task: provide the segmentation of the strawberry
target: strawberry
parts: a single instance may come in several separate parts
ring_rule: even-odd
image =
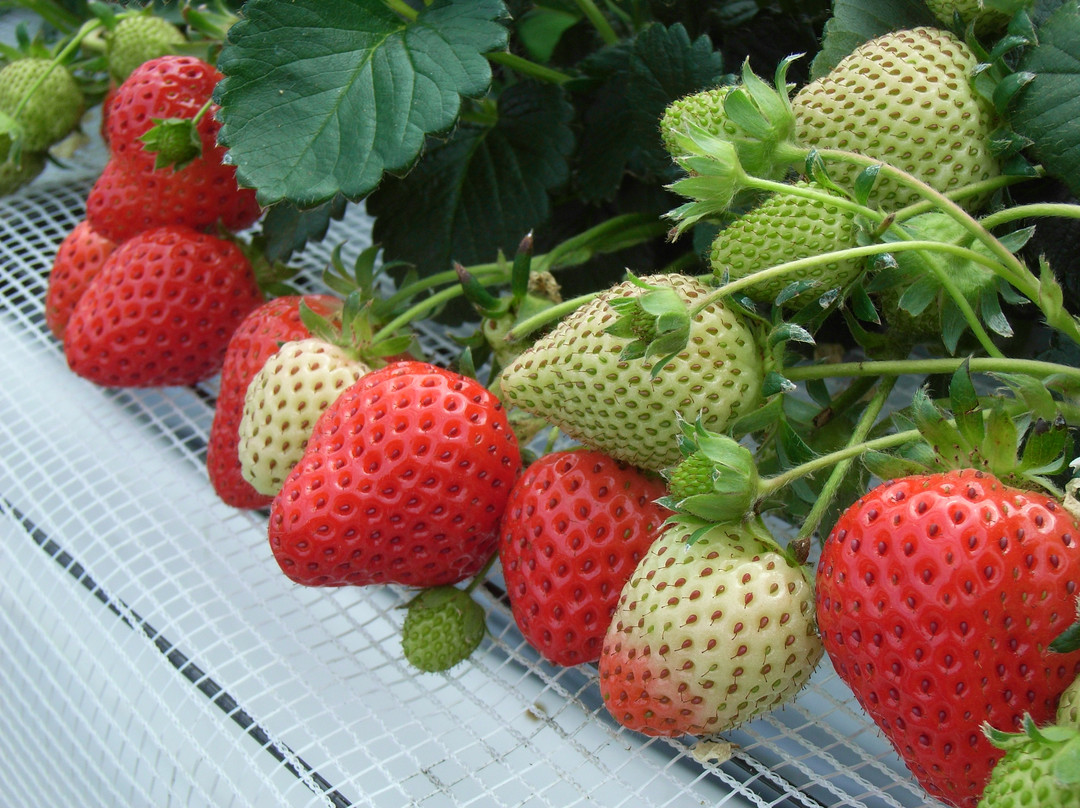
[[[1074,727],[1055,725],[1039,728],[1026,716],[1022,732],[1014,733],[1003,732],[987,727],[987,736],[996,747],[1005,751],[1005,755],[995,767],[978,804],[979,808],[1020,808],[1027,806],[1042,808],[1074,808],[1080,804],[1080,730]]]
[[[988,7],[986,0],[925,0],[927,7],[941,24],[951,27],[958,15],[962,24],[966,25],[975,20],[975,31],[981,35],[1006,27],[1010,16],[997,8]],[[1026,3],[1022,0],[1013,0],[1017,8]]]
[[[549,453],[531,464],[515,484],[500,526],[499,555],[515,622],[528,642],[552,663],[568,666],[595,661],[623,585],[660,531],[669,512],[654,502],[666,492],[663,481],[593,450]]]
[[[271,503],[272,497],[260,494],[243,478],[238,452],[239,427],[248,386],[270,355],[277,351],[281,343],[308,337],[309,332],[300,319],[299,306],[301,300],[324,316],[340,305],[333,297],[322,295],[276,297],[258,306],[238,326],[230,339],[222,365],[219,391],[209,437],[206,461],[208,474],[215,491],[224,502],[235,507],[249,509],[265,507]]]
[[[11,62],[0,70],[0,114],[14,118],[18,124],[17,133],[23,152],[43,152],[70,133],[78,123],[85,107],[84,95],[71,73],[62,65],[42,57],[27,57]],[[29,93],[29,99],[23,104],[24,97]]]
[[[714,524],[702,533],[700,520],[677,516],[652,546],[624,588],[603,645],[599,662],[600,690],[606,707],[620,724],[645,734],[661,736],[700,735],[724,732],[791,699],[808,680],[823,652],[813,621],[813,593],[803,569],[778,549],[760,521]],[[690,545],[686,539],[696,532],[700,536]]]
[[[109,144],[113,156],[131,164],[146,167],[155,165],[155,155],[145,150],[142,139],[159,119],[193,119],[211,99],[215,86],[222,76],[211,64],[191,56],[165,55],[140,64],[119,86],[110,106],[107,127]],[[202,145],[204,158],[218,164],[222,162],[224,151],[215,141],[220,124],[214,117],[217,105],[211,105],[208,111],[198,120],[197,129]]]
[[[710,134],[720,137],[733,138],[738,135],[738,128],[728,117],[724,109],[725,100],[734,88],[734,85],[724,85],[705,90],[680,98],[668,105],[660,121],[660,131],[661,141],[668,152],[676,156],[680,149],[677,133],[687,131],[690,126],[698,126]]]
[[[133,165],[113,158],[108,162],[92,188],[87,200],[87,217],[96,231],[119,243],[145,230],[172,224],[203,230],[218,222],[229,231],[239,231],[251,225],[261,214],[251,191],[237,191],[233,168],[197,160],[179,171]]]
[[[46,164],[46,156],[42,153],[22,152],[17,162],[12,155],[9,160],[10,144],[0,134],[0,197],[13,193],[31,182],[44,171]]]
[[[272,496],[279,491],[286,475],[301,458],[314,425],[320,414],[345,390],[372,369],[347,350],[319,338],[311,337],[286,343],[268,359],[249,384],[239,426],[238,454],[244,478],[261,494]]]
[[[922,27],[892,32],[866,42],[838,63],[830,72],[801,88],[791,101],[796,120],[796,137],[806,146],[854,151],[902,169],[943,193],[999,175],[1000,168],[991,151],[991,135],[995,127],[991,105],[974,92],[972,82],[977,60],[970,48],[954,34],[933,28]],[[872,197],[885,210],[893,210],[920,200],[918,192],[880,179]],[[850,189],[860,168],[846,164],[828,163],[834,180]],[[988,199],[984,194],[961,203],[974,210]]]
[[[60,244],[50,273],[45,303],[46,323],[55,337],[62,340],[65,328],[78,301],[116,247],[115,243],[95,232],[86,219],[78,223]]]
[[[66,328],[64,346],[68,364],[76,374],[103,386],[136,387],[194,384],[213,375],[220,369],[228,342],[236,326],[263,300],[249,261],[236,244],[177,225],[143,232],[114,250],[77,303]]]
[[[465,659],[478,647],[486,632],[484,610],[467,592],[451,586],[438,586],[422,590],[408,605],[408,610],[402,629],[402,646],[405,657],[414,667],[425,672],[435,672],[447,670]]]
[[[122,82],[135,70],[146,62],[171,53],[173,49],[186,41],[184,34],[173,24],[161,17],[145,13],[120,18],[106,37],[106,57],[110,76],[118,82]]]
[[[476,573],[496,550],[499,522],[521,463],[518,446],[500,401],[475,380],[421,361],[399,361],[366,375],[337,398],[316,423],[304,455],[287,478],[272,504],[268,532],[271,549],[283,572],[295,582],[313,586],[362,585],[393,582],[420,587],[452,584]]]
[[[726,272],[732,280],[787,262],[857,246],[858,231],[853,213],[846,209],[828,206],[816,200],[777,193],[741,216],[719,232],[712,244],[709,261],[714,274],[721,278]],[[742,291],[756,302],[772,303],[786,287],[795,282],[813,282],[816,288],[803,292],[787,302],[809,302],[830,290],[845,287],[859,276],[864,262],[857,260],[844,260],[820,264],[797,273],[764,280]],[[800,182],[797,187],[825,190],[814,183]]]
[[[700,415],[705,427],[720,431],[740,413],[754,409],[760,397],[764,374],[762,353],[752,332],[739,314],[717,301],[692,318],[686,317],[682,334],[686,345],[660,360],[646,355],[639,360],[623,353],[654,334],[653,324],[633,313],[623,318],[617,308],[626,304],[636,306],[652,292],[642,294],[642,285],[652,284],[654,293],[674,297],[676,305],[693,307],[711,292],[708,286],[686,276],[672,274],[625,281],[603,292],[567,317],[520,355],[501,377],[501,387],[507,401],[525,411],[544,417],[574,439],[627,463],[656,471],[680,461],[678,416],[693,422]]]
[[[1058,697],[1080,671],[1080,653],[1052,654],[1047,647],[1073,617],[1073,600],[1080,589],[1080,527],[1053,498],[1005,486],[989,473],[969,469],[906,477],[877,487],[844,512],[824,545],[817,572],[817,616],[825,647],[837,671],[928,792],[950,805],[974,808],[1000,753],[979,730],[984,721],[1002,729],[1019,729],[1025,713],[1041,723],[1053,718]]]
[[[216,106],[209,102],[220,75],[213,66],[191,56],[163,56],[141,64],[116,90],[108,102],[106,132],[112,156],[87,199],[87,216],[97,231],[119,242],[140,231],[169,224],[181,224],[201,230],[220,222],[227,230],[242,230],[255,222],[261,213],[254,191],[237,187],[234,167],[225,164],[225,150],[215,142],[220,125],[214,118]],[[174,163],[174,156],[162,160],[160,155],[148,150],[145,140],[163,131],[160,121],[179,122],[182,138],[195,137],[194,150]],[[169,134],[153,140],[155,146],[169,150]]]

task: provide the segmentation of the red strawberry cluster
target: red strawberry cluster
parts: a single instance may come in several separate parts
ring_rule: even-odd
[[[70,368],[79,375],[102,386],[139,387],[194,384],[218,373],[234,330],[264,299],[246,252],[223,233],[249,227],[261,215],[252,190],[238,188],[234,168],[225,164],[210,99],[220,74],[210,65],[190,56],[166,56],[146,62],[110,95],[106,128],[112,156],[87,199],[87,217],[70,232],[57,251],[46,297],[46,319],[51,332],[62,341]],[[143,148],[142,138],[162,119],[190,123],[199,136],[199,154],[182,167],[158,167],[155,155]]]

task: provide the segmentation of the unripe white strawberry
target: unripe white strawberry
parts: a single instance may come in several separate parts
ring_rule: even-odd
[[[858,232],[854,215],[850,210],[825,204],[819,201],[785,194],[776,194],[741,216],[718,233],[712,244],[709,259],[713,272],[720,278],[725,272],[733,280],[788,262],[857,246]],[[797,281],[816,281],[818,286],[799,295],[793,301],[805,303],[831,289],[845,286],[859,276],[864,261],[847,259],[820,264],[789,274],[761,281],[742,291],[754,301],[772,303],[787,286]],[[796,187],[815,189],[827,193],[822,187],[813,183],[799,182]]]
[[[286,343],[270,357],[249,384],[239,427],[238,453],[244,478],[261,494],[272,496],[279,490],[289,472],[302,456],[315,423],[324,410],[345,390],[371,369],[344,349],[317,338],[309,338]]]
[[[926,26],[887,34],[868,41],[844,58],[826,75],[804,86],[792,100],[798,140],[807,146],[857,152],[905,171],[943,193],[997,176],[1001,170],[991,151],[991,134],[995,126],[991,105],[975,93],[971,83],[977,60],[970,48],[954,34]],[[893,210],[920,200],[917,192],[880,178],[872,198],[882,209]],[[860,168],[834,161],[826,161],[832,178],[844,187],[852,187]],[[985,202],[986,194],[962,202],[972,211]]]
[[[687,540],[703,523],[681,516],[656,540],[624,588],[606,636],[599,664],[601,696],[613,717],[626,727],[655,736],[702,735],[726,731],[793,698],[807,681],[824,652],[814,624],[813,590],[802,568],[780,552],[759,521],[714,525],[690,544]]]
[[[724,110],[724,101],[735,85],[725,85],[697,92],[676,100],[666,108],[660,122],[661,141],[667,150],[674,155],[678,153],[678,146],[675,133],[686,130],[690,125],[696,125],[713,135],[733,137],[739,133],[734,123],[729,120]]]
[[[637,283],[627,280],[605,291],[573,313],[526,350],[502,373],[501,386],[506,402],[547,420],[575,439],[622,461],[656,471],[680,461],[678,417],[691,422],[700,418],[706,428],[721,432],[736,416],[754,409],[760,400],[764,374],[762,352],[744,318],[718,301],[688,319],[684,345],[669,357],[622,358],[634,339],[607,332],[620,318],[612,304],[641,298],[643,290]],[[646,277],[640,281],[674,292],[683,305],[693,310],[713,291],[701,282],[683,275],[671,274]]]

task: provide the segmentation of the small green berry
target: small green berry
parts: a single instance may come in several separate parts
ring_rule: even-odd
[[[106,39],[106,56],[110,75],[119,83],[123,82],[134,70],[145,62],[174,52],[175,47],[185,42],[185,36],[176,26],[161,17],[141,14],[121,19]]]
[[[469,657],[479,645],[485,633],[485,617],[483,608],[465,591],[449,585],[426,589],[410,602],[402,633],[402,645],[405,657],[412,665],[424,672],[437,672],[447,670]]]
[[[70,133],[78,123],[84,109],[84,98],[81,90],[70,72],[63,66],[44,58],[29,57],[9,63],[0,72],[0,112],[17,120],[23,152],[43,152]]]

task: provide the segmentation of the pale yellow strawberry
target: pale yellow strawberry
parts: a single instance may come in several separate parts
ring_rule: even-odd
[[[244,478],[261,494],[272,496],[279,490],[289,472],[302,456],[315,423],[324,410],[346,389],[370,371],[369,367],[344,349],[316,337],[286,343],[270,357],[249,384],[239,429],[238,453]]]

